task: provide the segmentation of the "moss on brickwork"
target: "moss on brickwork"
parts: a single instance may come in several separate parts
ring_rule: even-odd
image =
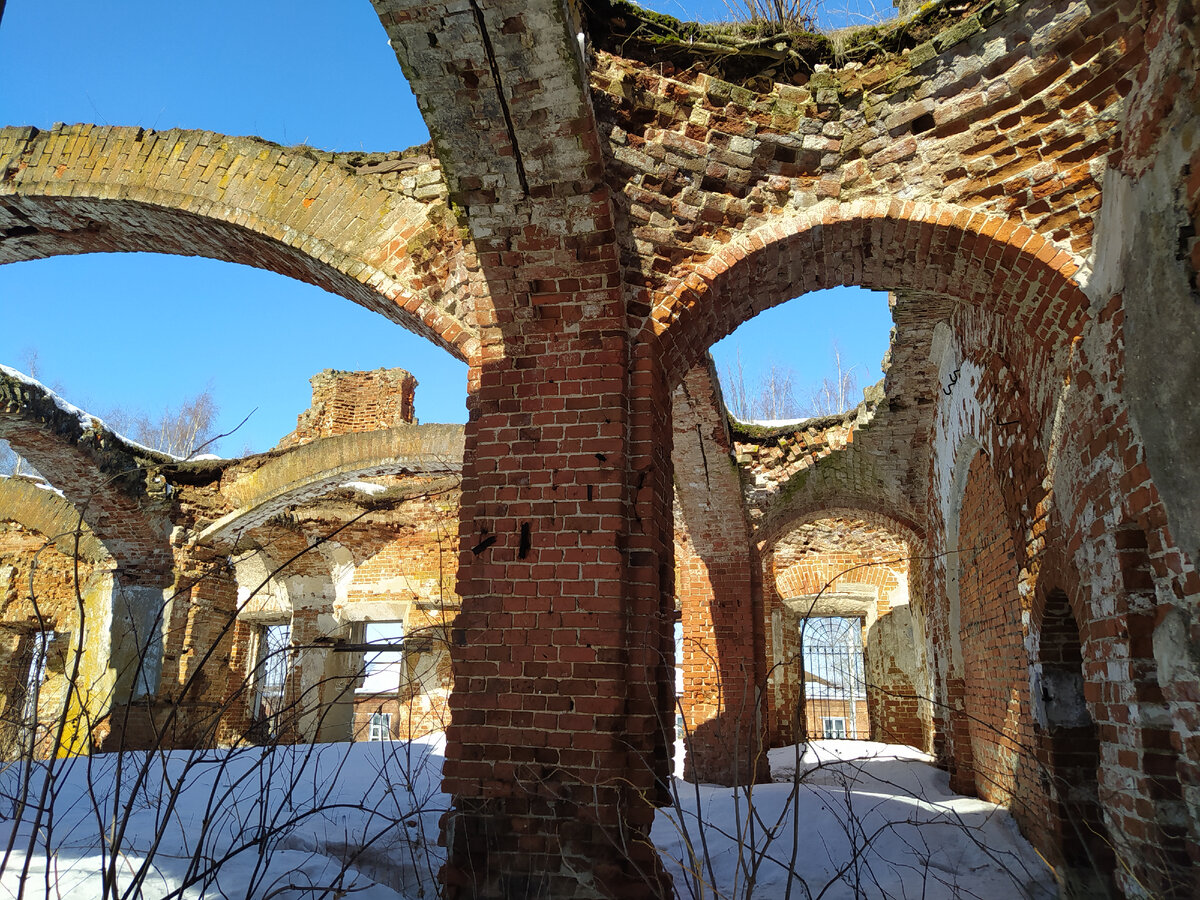
[[[773,82],[804,84],[823,66],[839,67],[851,62],[875,65],[906,53],[909,66],[918,66],[978,32],[1019,6],[1022,0],[937,0],[924,4],[911,16],[828,35],[761,23],[689,23],[619,0],[590,0],[586,5],[589,34],[595,45],[606,52],[655,65],[706,73],[755,90],[770,90]]]
[[[845,424],[847,419],[856,416],[858,412],[858,407],[845,413],[809,418],[796,423],[770,426],[743,422],[730,415],[728,417],[729,427],[734,441],[742,443],[769,443],[801,431],[820,431],[835,425]]]

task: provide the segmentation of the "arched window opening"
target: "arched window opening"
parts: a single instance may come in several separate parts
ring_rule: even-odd
[[[427,586],[438,615],[452,615],[458,599],[446,586],[454,570],[458,475],[450,444],[438,447],[436,471],[397,462],[377,436],[405,421],[465,421],[466,367],[446,350],[361,306],[273,272],[211,259],[140,253],[96,253],[0,265],[0,295],[12,301],[3,310],[12,326],[0,333],[0,362],[28,370],[64,400],[134,441],[183,456],[191,452],[227,457],[210,461],[230,486],[249,471],[267,475],[260,462],[238,463],[238,457],[274,450],[313,460],[299,493],[267,509],[243,492],[226,493],[213,512],[233,522],[211,540],[237,543],[237,561],[256,549],[273,553],[274,562],[239,586],[205,562],[188,578],[177,577],[194,565],[183,550],[166,546],[168,509],[126,497],[119,485],[98,496],[93,487],[105,481],[85,446],[23,423],[8,433],[31,461],[0,457],[0,477],[17,494],[61,500],[70,511],[48,534],[9,527],[7,507],[0,509],[0,573],[9,565],[21,584],[35,552],[40,573],[62,573],[56,582],[43,578],[34,586],[38,601],[71,631],[76,570],[69,556],[38,548],[76,526],[79,512],[125,555],[102,585],[82,566],[79,580],[90,603],[89,623],[101,622],[105,609],[138,611],[138,633],[148,630],[158,660],[136,684],[106,683],[84,715],[95,723],[119,697],[154,695],[160,671],[167,692],[187,683],[219,685],[194,674],[196,616],[204,614],[212,634],[230,634],[236,664],[220,676],[241,679],[215,740],[331,740],[352,736],[354,687],[362,661],[329,649],[351,641],[349,619],[333,615],[335,562],[306,549],[324,540],[339,524],[330,509],[348,520],[383,495],[392,512],[380,511],[353,536],[365,546],[397,543],[390,557],[399,571],[418,572],[415,589],[377,574],[370,604],[409,602]],[[419,681],[426,690],[412,701],[414,716],[440,723],[445,705],[441,655],[427,654],[439,671]],[[101,671],[124,671],[121,653],[134,651],[121,641],[88,633],[84,642]],[[305,446],[320,439],[356,438],[339,458],[362,463],[343,473]],[[27,604],[9,604],[0,626],[26,632],[38,625]],[[189,446],[161,445],[156,437],[178,422],[195,438]],[[283,628],[295,649],[259,654],[277,634],[262,627]],[[52,665],[38,704],[44,713],[62,677]],[[8,718],[18,717],[21,690],[4,697]],[[399,540],[406,515],[419,519],[422,527]],[[111,744],[141,739],[111,731]],[[393,729],[405,734],[409,718],[393,718]],[[105,734],[90,727],[79,730],[85,744],[92,734]],[[10,682],[24,685],[24,668]],[[73,646],[78,634],[54,646]]]
[[[775,744],[826,737],[826,731],[839,738],[876,740],[925,747],[929,713],[920,713],[920,698],[925,686],[922,655],[918,649],[910,591],[910,544],[879,522],[862,519],[848,511],[843,515],[824,517],[801,523],[776,543],[765,562],[774,588],[768,610],[771,740]]]
[[[804,714],[807,739],[866,739],[869,735],[866,683],[861,619],[842,617],[814,617],[801,620],[800,627],[804,680]]]

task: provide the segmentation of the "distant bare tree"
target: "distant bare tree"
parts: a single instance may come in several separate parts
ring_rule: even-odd
[[[219,411],[210,383],[198,394],[185,400],[176,408],[166,407],[157,418],[121,407],[110,409],[99,415],[108,427],[151,448],[180,457],[189,457],[216,437],[216,422]],[[0,440],[0,474],[41,476],[5,441]],[[25,348],[20,361],[20,368],[25,374],[44,383],[39,363],[39,351],[35,348]],[[62,386],[57,383],[50,389],[62,393]]]
[[[798,418],[803,415],[794,395],[794,372],[792,368],[772,364],[766,374],[761,380],[752,408],[754,418],[762,420],[782,420]]]
[[[155,421],[144,415],[134,420],[132,436],[140,442],[155,449],[180,457],[187,457],[193,454],[214,436],[216,421],[219,410],[210,384],[200,393],[185,401],[176,409],[166,408]]]
[[[741,353],[739,345],[736,351],[734,363],[723,366],[720,378],[721,385],[727,410],[736,418],[743,421],[749,420],[752,416]]]
[[[799,403],[795,397],[797,376],[794,368],[773,363],[752,390],[747,384],[740,348],[736,352],[734,362],[723,367],[720,374],[721,386],[727,410],[737,419],[743,421],[787,420],[841,414],[857,405],[860,393],[854,366],[847,368],[844,364],[839,346],[836,341],[832,344],[833,372],[825,377],[811,392],[807,403]]]
[[[821,416],[841,414],[854,407],[857,403],[859,391],[854,365],[848,368],[844,367],[839,346],[835,340],[832,349],[834,364],[833,376],[826,376],[812,393],[803,414],[810,416]]]
[[[794,397],[795,372],[792,368],[773,364],[765,375],[760,378],[752,393],[747,384],[739,346],[732,365],[727,364],[723,369],[720,376],[722,391],[727,410],[736,418],[742,421],[797,418],[803,415]]]

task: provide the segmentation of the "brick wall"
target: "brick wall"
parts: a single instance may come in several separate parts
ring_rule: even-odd
[[[868,706],[871,717],[870,735],[873,740],[905,744],[925,750],[930,750],[931,709],[928,702],[927,683],[922,676],[920,646],[922,637],[913,607],[920,604],[905,604],[893,608],[868,627],[864,648],[868,683]]]
[[[258,548],[246,551],[238,572],[242,595],[230,671],[237,696],[224,720],[225,741],[245,737],[260,740],[265,736],[254,719],[256,691],[253,677],[256,627],[266,624],[289,624],[288,683],[281,705],[289,712],[278,737],[286,741],[366,739],[370,711],[390,712],[395,735],[420,735],[445,726],[449,718],[447,704],[451,686],[446,649],[450,625],[458,608],[455,578],[457,489],[438,480],[398,476],[378,479],[380,489],[398,491],[403,499],[371,513],[326,497],[293,509],[291,527],[269,525],[252,530],[244,542]],[[387,697],[362,694],[364,651],[343,648],[363,641],[362,624],[368,622],[395,622],[403,627],[405,647],[425,647],[421,663],[410,657],[411,678],[402,680],[402,692]]]
[[[1018,574],[1013,540],[1001,495],[987,455],[980,453],[971,464],[961,509],[958,553],[961,605],[961,637],[965,675],[965,713],[971,743],[976,790],[981,797],[1008,806],[1021,791],[1018,779],[1028,777],[1020,761],[1022,749],[1032,746],[1029,712],[1027,661],[1023,643],[1022,618],[1029,613],[1018,593]]]
[[[296,429],[282,439],[277,446],[282,449],[303,444],[320,437],[382,429],[414,423],[414,395],[418,381],[403,369],[392,368],[361,372],[349,372],[326,369],[312,377],[312,403],[309,409],[299,415]]]
[[[760,717],[758,686],[764,679],[764,639],[759,624],[763,621],[755,575],[758,568],[747,521],[741,513],[741,485],[736,471],[730,464],[730,442],[716,375],[711,365],[700,366],[690,372],[673,396],[672,417],[674,436],[672,459],[676,485],[675,584],[683,633],[682,658],[675,663],[682,668],[684,692],[680,700],[688,746],[684,776],[690,780],[727,784],[764,780],[770,776],[755,723]]]
[[[35,756],[54,754],[54,729],[65,712],[72,658],[79,638],[74,559],[57,548],[51,538],[14,522],[0,521],[0,686],[0,755],[9,760],[27,751],[32,722],[27,716],[27,686],[34,661],[35,634],[42,631],[52,634],[45,660],[45,679],[39,688],[36,711],[37,734],[33,745]],[[80,588],[91,575],[92,565],[84,559],[79,568]]]

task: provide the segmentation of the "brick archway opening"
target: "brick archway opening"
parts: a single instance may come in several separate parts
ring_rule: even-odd
[[[927,746],[929,710],[921,698],[927,691],[924,667],[918,567],[910,566],[914,534],[887,518],[862,511],[832,510],[808,516],[779,539],[765,556],[766,626],[768,637],[768,733],[773,746],[828,736],[823,718],[847,719],[845,733],[858,738]],[[861,631],[859,682],[848,691],[854,698],[841,716],[828,710],[829,679],[813,669],[820,664],[804,636],[810,627],[831,618],[853,621]]]
[[[75,254],[141,252],[204,257],[251,266],[314,285],[378,313],[467,361],[476,355],[479,347],[469,283],[470,256],[444,203],[427,204],[406,196],[380,197],[378,176],[363,175],[343,158],[313,159],[300,149],[201,131],[147,131],[135,128],[76,125],[43,132],[29,128],[0,128],[0,156],[14,161],[1,193],[0,222],[11,234],[0,252],[0,264]],[[431,178],[441,180],[440,166],[423,156],[417,162]],[[124,173],[120,184],[110,181],[115,171]]]
[[[901,289],[932,294],[991,309],[1044,344],[1057,345],[1078,333],[1089,304],[1074,279],[1079,267],[1076,257],[1018,223],[948,205],[864,200],[846,204],[830,204],[759,229],[696,265],[677,270],[668,285],[648,299],[651,311],[644,325],[646,339],[660,341],[670,383],[677,382],[710,346],[759,312],[804,294],[842,284],[883,291]]]

